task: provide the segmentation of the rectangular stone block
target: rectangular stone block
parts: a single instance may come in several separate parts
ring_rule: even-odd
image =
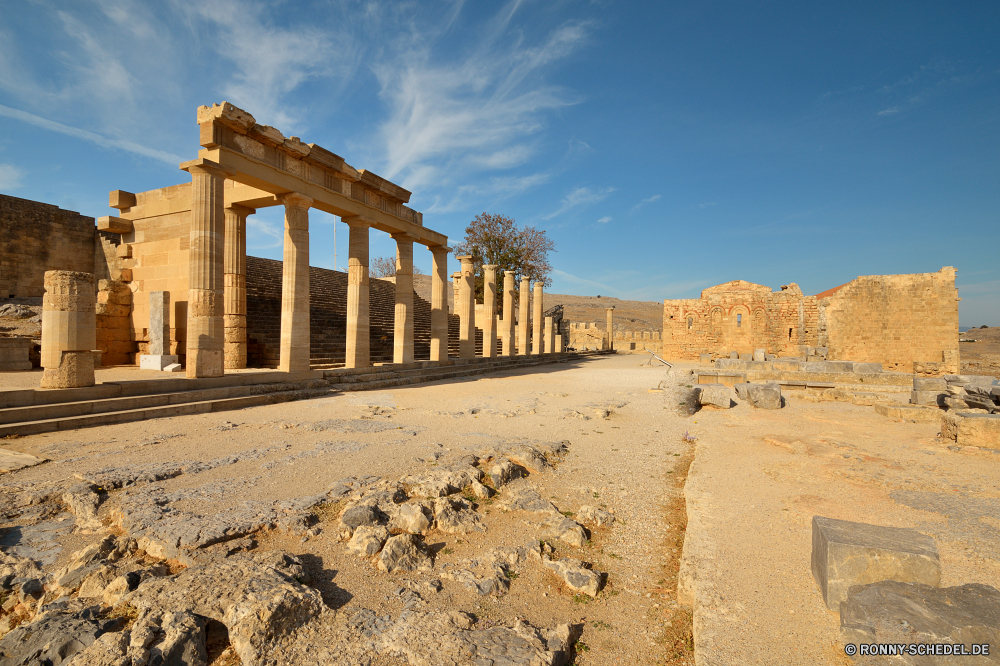
[[[712,361],[710,353],[703,353],[699,355],[699,360],[701,364],[710,364]]]
[[[15,337],[13,338],[0,338],[0,371],[24,371],[33,369],[29,358],[29,354],[32,344],[32,339],[24,337]]]
[[[941,437],[953,440],[960,446],[973,446],[987,448],[1000,448],[1000,414],[989,414],[952,412],[944,415],[941,421]]]
[[[754,360],[752,354],[748,353],[740,353],[738,356],[739,360],[744,361],[750,361]]]
[[[940,411],[935,408],[925,406],[887,403],[875,404],[875,412],[890,418],[897,418],[917,422],[928,422],[937,420],[940,416]]]
[[[858,373],[868,374],[881,373],[883,370],[881,363],[859,363],[855,362],[853,372]]]
[[[934,539],[911,529],[886,527],[814,516],[812,523],[812,550],[811,565],[813,576],[820,588],[824,601],[829,609],[839,611],[841,602],[846,601],[849,587],[886,580],[939,586],[941,576],[940,560]]]
[[[937,391],[923,391],[911,390],[910,404],[930,406],[939,406],[939,400],[944,394]]]
[[[161,371],[170,365],[178,363],[178,356],[174,355],[157,355],[145,354],[140,356],[140,369],[147,370],[154,370]]]
[[[765,349],[756,349],[753,353],[752,361],[765,361],[766,352]]]
[[[710,384],[699,387],[698,394],[699,404],[703,406],[713,406],[725,409],[729,409],[732,403],[731,396],[731,389],[727,386],[716,384]]]
[[[738,352],[734,351],[730,352],[729,357],[731,359],[739,359],[740,356]]]
[[[853,362],[845,361],[825,361],[826,371],[829,372],[855,372],[855,365]]]
[[[913,391],[932,391],[938,393],[945,393],[947,389],[947,383],[944,378],[936,377],[914,377],[913,382]]]

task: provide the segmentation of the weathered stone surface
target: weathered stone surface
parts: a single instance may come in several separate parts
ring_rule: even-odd
[[[580,507],[576,515],[577,519],[583,522],[597,526],[611,525],[615,519],[614,515],[605,510],[587,505]]]
[[[883,581],[850,588],[847,599],[840,605],[841,635],[844,643],[917,644],[963,644],[967,653],[972,653],[972,644],[989,644],[991,655],[982,662],[996,663],[998,657],[994,646],[1000,645],[1000,591],[988,585],[974,584],[945,588],[891,581]],[[891,663],[910,664],[945,664],[974,663],[983,657],[945,656],[923,657],[906,654]]]
[[[506,454],[510,461],[534,473],[540,473],[551,467],[543,454],[535,448],[527,446],[522,446]]]
[[[590,569],[588,565],[580,560],[569,558],[562,558],[557,560],[543,559],[543,565],[557,574],[572,591],[596,597],[603,582],[603,575]]]
[[[1000,448],[1000,415],[996,414],[949,412],[941,417],[941,438],[955,440],[959,446],[975,446],[989,448]]]
[[[283,553],[268,552],[257,556],[236,554],[221,562],[188,568],[173,577],[147,579],[133,592],[122,598],[121,602],[152,611],[192,613],[222,622],[228,628],[230,641],[245,666],[262,664],[271,651],[275,641],[316,617],[324,606],[319,593],[297,582],[304,572],[296,559]]]
[[[913,391],[932,391],[940,393],[946,392],[947,387],[947,383],[945,379],[941,377],[915,377],[913,379]]]
[[[828,608],[838,611],[840,602],[845,600],[849,587],[884,580],[921,583],[935,586],[939,584],[941,575],[939,555],[933,539],[911,529],[878,526],[814,516],[812,524],[812,572]]]
[[[498,489],[515,479],[520,478],[524,476],[524,469],[509,460],[505,460],[491,467],[489,474],[491,480],[493,484],[494,488]]]
[[[430,570],[432,566],[432,560],[425,550],[423,542],[420,538],[410,534],[401,534],[390,538],[386,541],[376,565],[380,570],[390,573],[398,570],[403,571]]]
[[[486,530],[478,516],[464,500],[453,501],[447,498],[439,498],[434,501],[434,507],[435,528],[442,532],[452,534],[467,534],[471,532],[478,532]]]
[[[68,490],[63,496],[63,501],[69,509],[76,517],[76,523],[79,528],[87,530],[99,529],[104,526],[96,514],[102,500],[90,484],[78,484]]]
[[[390,535],[387,528],[380,526],[359,526],[354,532],[353,536],[347,545],[347,549],[361,556],[368,557],[377,555]]]
[[[475,497],[479,499],[487,499],[492,496],[493,492],[490,488],[477,481],[472,481],[469,486],[470,490]]]
[[[36,457],[32,455],[3,448],[0,452],[0,474],[7,473],[28,467],[31,467],[47,461],[47,459]]]
[[[389,530],[393,532],[405,532],[413,534],[425,534],[430,530],[431,524],[431,520],[425,512],[425,508],[419,504],[412,503],[401,505],[391,519],[389,523]]]
[[[754,349],[752,360],[754,361],[761,362],[765,361],[766,351],[765,349]]]
[[[467,568],[464,564],[442,571],[442,577],[455,581],[480,595],[505,595],[509,590],[511,582],[503,565],[495,562],[485,563],[469,562]]]
[[[385,516],[374,506],[363,504],[359,504],[349,508],[341,515],[340,519],[341,523],[352,529],[356,529],[360,526],[369,526],[381,524],[385,522]]]
[[[735,386],[738,396],[755,408],[770,409],[780,409],[782,405],[781,390],[779,384],[756,384],[742,383]]]
[[[538,512],[550,514],[558,514],[558,509],[549,501],[541,497],[537,490],[527,481],[522,480],[511,484],[504,489],[498,508],[505,511],[521,511]]]
[[[41,618],[35,622],[15,628],[0,640],[0,664],[7,666],[58,666],[69,663],[72,657],[92,644],[100,636],[107,631],[115,628],[120,624],[120,620],[98,620],[97,615],[98,608],[94,607],[75,614],[54,613]]]
[[[928,422],[937,420],[940,416],[940,411],[934,408],[916,405],[909,405],[889,403],[882,403],[874,405],[876,413],[892,418],[897,418],[917,422]]]
[[[945,394],[936,390],[912,390],[910,397],[910,404],[937,407],[941,398]]]
[[[729,387],[722,385],[711,384],[698,387],[698,400],[700,405],[705,406],[712,406],[725,409],[729,409],[732,403],[731,396],[731,391]]]
[[[587,536],[584,528],[574,521],[561,515],[556,515],[551,517],[542,524],[539,535],[541,539],[550,541],[557,540],[578,548],[583,547],[587,541]]]

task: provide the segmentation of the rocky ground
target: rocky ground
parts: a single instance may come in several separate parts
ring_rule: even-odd
[[[41,326],[42,298],[16,298],[14,299],[0,299],[0,337],[28,337],[40,340],[41,332]]]
[[[183,664],[693,664],[689,612],[676,604],[675,587],[685,519],[681,485],[690,460],[693,402],[688,376],[639,364],[625,356],[376,392],[361,392],[213,415],[190,416],[4,440],[4,447],[49,461],[5,475],[0,497],[3,602],[0,620],[0,664]]]
[[[960,334],[960,353],[962,369],[962,373],[967,374],[988,375],[1000,378],[1000,327],[974,328]]]

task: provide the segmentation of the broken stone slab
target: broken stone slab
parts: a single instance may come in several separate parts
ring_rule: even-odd
[[[882,403],[874,405],[876,413],[891,418],[896,418],[918,422],[926,422],[935,421],[940,418],[940,409],[917,405],[909,405],[890,403]]]
[[[48,461],[48,459],[38,457],[25,453],[14,451],[7,449],[0,449],[0,474],[7,473],[34,466]]]
[[[712,406],[724,409],[729,409],[732,403],[731,396],[731,390],[726,386],[719,384],[708,384],[697,387],[697,398],[701,406]]]
[[[832,610],[839,610],[841,602],[846,600],[849,587],[884,580],[919,583],[935,586],[939,585],[941,573],[939,556],[934,539],[911,529],[879,526],[815,516],[812,522],[812,548],[811,567],[814,578],[819,586],[825,603]]]
[[[543,561],[543,566],[552,571],[562,579],[573,592],[586,594],[591,597],[596,597],[601,587],[604,577],[602,573],[591,570],[588,564],[576,559],[564,557],[558,560],[552,560],[546,557]]]
[[[745,390],[745,399],[752,407],[763,409],[780,409],[782,405],[781,389],[779,384],[768,383],[770,384],[749,384]]]
[[[967,654],[973,653],[972,644],[989,644],[991,653],[987,660],[994,664],[997,658],[995,648],[1000,642],[1000,591],[988,585],[974,583],[945,588],[887,580],[850,588],[847,599],[840,605],[841,637],[845,643],[862,644],[944,644],[963,645]],[[953,664],[978,661],[967,657],[930,657],[904,654],[900,660],[892,663],[911,664]]]
[[[191,613],[221,622],[228,628],[230,642],[243,664],[263,664],[277,642],[319,615],[324,606],[320,593],[300,583],[306,573],[296,558],[281,552],[268,552],[257,555],[236,554],[220,562],[190,567],[171,577],[147,579],[136,590],[122,597],[119,605],[127,603],[141,610]]]
[[[102,634],[117,629],[124,621],[120,619],[104,620],[98,619],[99,605],[73,614],[51,613],[29,624],[16,627],[0,639],[0,662],[6,666],[37,666],[41,664],[55,666],[68,664],[75,655],[94,643]]]
[[[389,538],[385,543],[377,561],[377,567],[382,571],[389,573],[396,571],[429,571],[432,567],[432,561],[425,548],[422,540],[417,536],[410,534],[402,534]]]
[[[942,396],[947,395],[942,392],[935,390],[912,390],[910,396],[910,404],[925,406],[931,406],[935,407],[939,406]]]
[[[594,525],[599,527],[612,524],[616,517],[611,513],[603,509],[587,505],[583,505],[579,509],[575,517],[582,522]]]
[[[939,393],[943,393],[947,391],[948,384],[944,378],[940,377],[919,377],[915,376],[913,379],[913,391],[933,391]]]
[[[371,557],[377,555],[390,535],[387,528],[380,526],[359,526],[355,531],[347,546],[348,550],[354,552],[363,557]]]
[[[470,562],[472,569],[462,566],[448,569],[441,574],[444,578],[452,580],[463,585],[468,589],[482,596],[491,595],[505,595],[509,590],[511,581],[505,568],[499,563],[482,564]]]
[[[941,438],[955,440],[959,446],[974,446],[988,448],[1000,448],[1000,414],[950,412],[942,416],[941,423]]]

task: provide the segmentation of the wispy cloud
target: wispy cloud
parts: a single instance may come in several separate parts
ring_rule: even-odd
[[[546,83],[540,75],[547,67],[578,49],[588,38],[588,24],[576,21],[567,22],[552,30],[537,44],[528,44],[522,32],[509,27],[521,4],[519,0],[507,4],[492,20],[469,54],[443,62],[436,57],[437,38],[443,34],[442,26],[420,26],[397,48],[373,67],[391,114],[380,129],[384,151],[384,177],[399,179],[411,190],[433,183],[440,183],[456,168],[488,170],[513,168],[526,163],[535,149],[526,139],[543,129],[545,113],[576,102],[564,90]],[[448,26],[456,19],[453,12],[444,19]]]
[[[260,215],[255,215],[247,217],[248,240],[248,246],[257,249],[264,249],[278,247],[282,246],[284,241],[283,231],[264,220],[260,219]]]
[[[644,199],[632,207],[629,213],[634,213],[641,209],[644,206],[649,203],[655,202],[661,198],[661,194],[657,194],[645,199]]]
[[[712,207],[717,205],[717,202],[712,201],[714,202],[705,202],[698,205],[698,207],[702,209]]]
[[[597,220],[597,224],[605,224],[613,220],[614,219],[610,216],[606,216]]]
[[[84,140],[105,148],[122,150],[162,161],[176,166],[185,159],[177,155],[145,146],[132,141],[121,139],[112,139],[87,130],[68,126],[27,112],[0,105],[0,116],[5,116],[45,129]]]
[[[552,213],[543,217],[546,220],[550,220],[580,206],[592,204],[600,201],[604,199],[616,189],[611,187],[592,189],[588,187],[579,187],[571,192],[563,199],[559,208]]]
[[[896,114],[900,111],[900,106],[894,106],[882,110],[877,112],[877,116],[884,116]]]
[[[493,176],[484,181],[466,185],[461,185],[450,189],[448,198],[437,196],[424,212],[438,214],[454,212],[468,208],[474,200],[477,204],[495,203],[516,195],[545,183],[551,179],[551,174],[543,172],[520,176]]]
[[[21,170],[14,166],[9,164],[0,164],[0,190],[12,190],[21,187],[23,174]]]

